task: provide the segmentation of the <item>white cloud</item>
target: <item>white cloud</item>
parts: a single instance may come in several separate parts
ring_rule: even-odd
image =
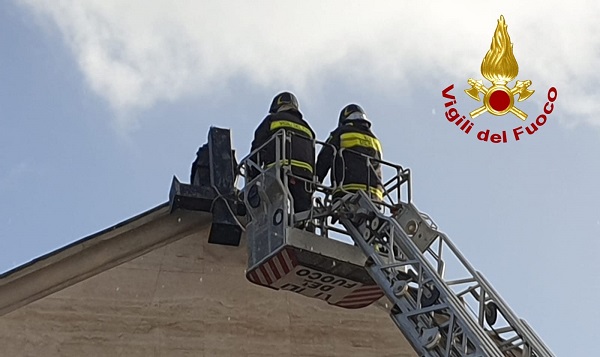
[[[384,87],[397,83],[436,82],[445,85],[452,81],[461,82],[468,76],[479,76],[479,65],[489,47],[498,16],[504,14],[521,70],[520,77],[533,80],[539,89],[555,86],[559,88],[561,105],[571,124],[586,122],[600,127],[600,119],[594,114],[600,110],[597,65],[600,61],[600,25],[597,21],[600,5],[593,1],[561,2],[536,1],[532,2],[513,1],[495,5],[480,1],[458,2],[429,1],[425,2],[373,1],[242,1],[76,0],[20,0],[44,19],[49,19],[57,25],[72,51],[89,86],[100,96],[106,99],[118,114],[150,107],[160,101],[173,101],[190,94],[207,95],[233,78],[241,76],[260,86],[280,88],[316,86],[329,74],[351,73],[356,77]]]

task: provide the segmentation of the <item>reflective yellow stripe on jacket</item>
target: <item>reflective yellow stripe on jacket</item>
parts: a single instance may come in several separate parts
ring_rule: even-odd
[[[348,185],[343,185],[339,188],[335,190],[333,194],[342,191],[355,192],[360,190],[367,191],[367,185],[363,184],[346,184]],[[383,200],[383,190],[378,188],[372,187],[368,187],[368,191],[379,200]]]
[[[304,133],[309,137],[312,139],[313,135],[310,129],[310,128],[307,127],[300,124],[289,121],[283,120],[276,120],[278,121],[273,121],[270,126],[270,130],[276,130],[282,128],[291,128]]]
[[[313,173],[314,170],[312,165],[309,163],[297,160],[291,160],[285,159],[280,161],[280,162],[282,166],[289,165],[305,169]],[[277,163],[272,163],[266,166],[269,168],[275,165]]]
[[[375,150],[381,154],[382,152],[381,145],[378,139],[372,137],[368,135],[357,133],[351,132],[353,133],[345,133],[341,134],[340,139],[340,146],[343,148],[350,148],[358,146],[367,148],[371,148]]]

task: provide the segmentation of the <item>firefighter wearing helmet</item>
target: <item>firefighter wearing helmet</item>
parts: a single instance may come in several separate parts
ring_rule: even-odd
[[[275,96],[269,109],[269,113],[260,124],[255,132],[251,147],[252,152],[267,142],[279,131],[283,129],[290,134],[291,139],[285,149],[287,157],[282,158],[282,164],[291,166],[292,175],[311,181],[314,175],[315,159],[315,154],[313,142],[315,135],[314,131],[304,119],[299,107],[298,101],[294,94],[287,92],[283,92]],[[312,207],[312,193],[306,181],[289,176],[288,181],[288,188],[293,198],[294,204],[294,209],[296,213],[308,210]],[[275,163],[276,155],[275,140],[271,142],[261,150],[258,157],[259,165],[266,168]],[[258,173],[254,170],[250,170],[249,175],[252,180]]]
[[[326,144],[322,148],[318,156],[316,166],[316,174],[320,183],[322,183],[327,174],[331,170],[330,182],[335,188],[333,194],[334,198],[340,197],[349,192],[353,193],[362,190],[368,193],[374,200],[382,200],[383,194],[380,163],[376,160],[381,160],[382,156],[381,144],[371,130],[371,124],[364,110],[358,104],[350,104],[343,108],[340,114],[337,128],[331,132]]]

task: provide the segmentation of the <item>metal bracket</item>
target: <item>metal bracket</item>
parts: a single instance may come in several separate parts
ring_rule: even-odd
[[[236,217],[245,215],[245,206],[238,196],[235,186],[235,169],[237,165],[235,161],[235,154],[231,147],[230,130],[211,126],[208,136],[208,143],[199,148],[196,159],[192,165],[191,176],[192,185],[182,184],[174,177],[170,195],[171,210],[180,209],[206,211],[213,213],[211,229],[208,239],[209,243],[238,246],[240,242],[242,230]]]

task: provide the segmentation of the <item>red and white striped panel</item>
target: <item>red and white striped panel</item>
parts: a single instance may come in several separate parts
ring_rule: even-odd
[[[381,290],[377,285],[369,285],[358,288],[348,295],[341,300],[334,304],[335,305],[341,307],[352,309],[361,308],[367,306],[381,298],[384,294]]]
[[[266,286],[270,286],[275,282],[279,280],[293,270],[296,265],[298,264],[294,254],[286,249],[283,249],[277,254],[254,269],[246,274],[248,280],[256,284]]]

